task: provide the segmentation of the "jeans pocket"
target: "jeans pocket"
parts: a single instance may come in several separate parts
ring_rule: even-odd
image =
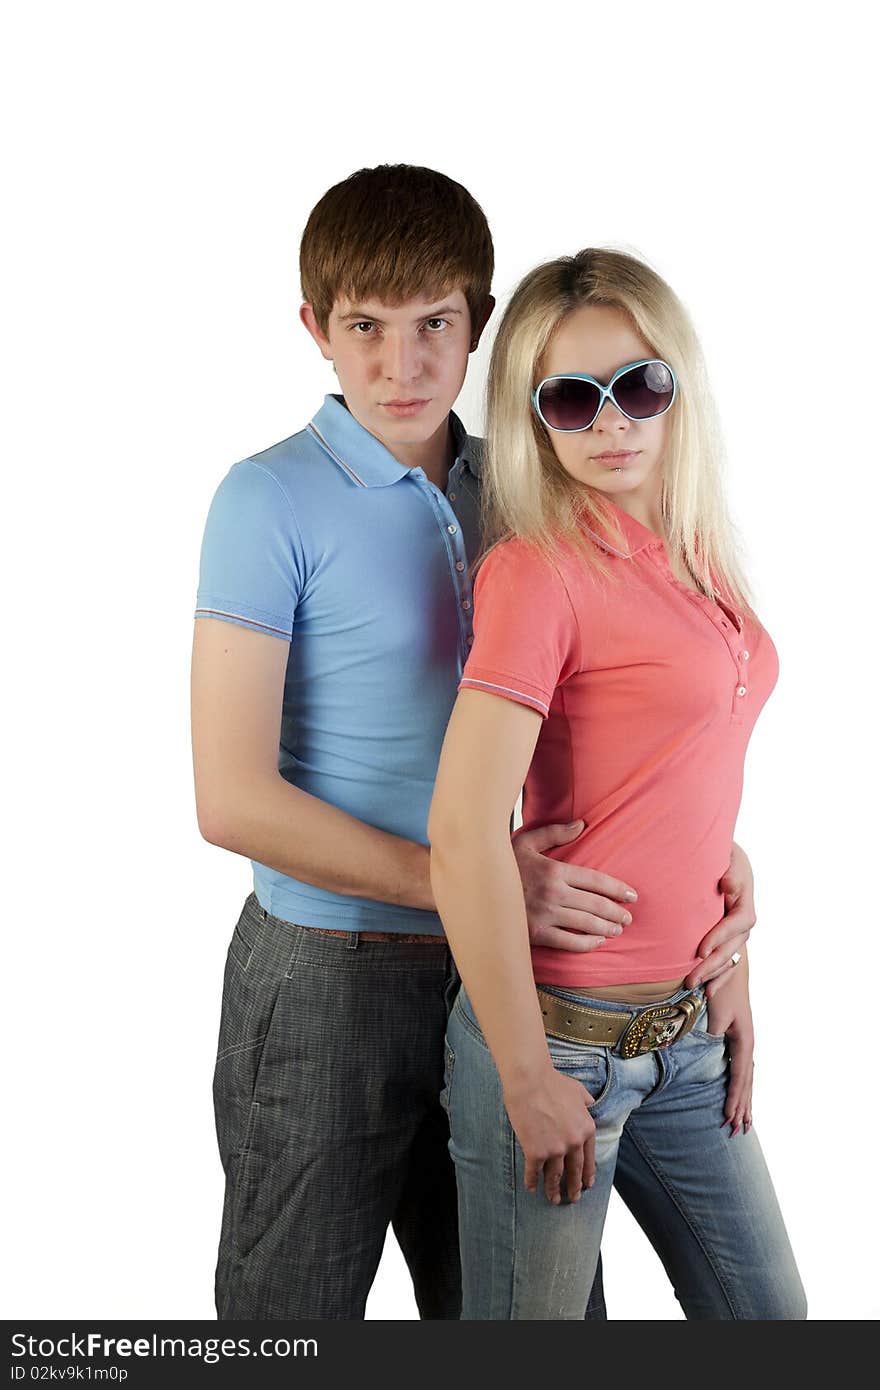
[[[233,966],[244,972],[248,970],[260,938],[258,925],[253,915],[261,910],[255,896],[251,895],[246,901],[232,934],[227,953],[227,968]]]
[[[451,1101],[452,1082],[455,1064],[455,1053],[448,1041],[444,1039],[444,1082],[439,1098],[440,1104],[448,1114]]]
[[[613,1063],[611,1049],[597,1045],[577,1043],[567,1039],[560,1039],[547,1035],[547,1041],[551,1062],[556,1070],[577,1077],[593,1098],[590,1107],[591,1111],[602,1102],[608,1094],[613,1078]]]
[[[228,949],[227,961],[235,965],[242,971],[247,971],[253,954],[253,945],[249,944],[240,930],[240,925],[236,924]]]
[[[708,1006],[704,1005],[690,1033],[685,1036],[706,1045],[723,1044],[726,1040],[726,1033],[718,1034],[708,1032]]]

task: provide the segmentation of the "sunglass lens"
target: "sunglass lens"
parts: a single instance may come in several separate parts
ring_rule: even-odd
[[[542,385],[539,395],[539,404],[542,417],[551,428],[566,431],[583,429],[590,424],[596,415],[599,399],[599,390],[593,383],[572,378],[560,377],[549,380]]]
[[[625,372],[613,385],[613,394],[625,413],[634,419],[648,419],[661,413],[668,408],[673,398],[674,384],[672,372],[664,362],[653,361]]]

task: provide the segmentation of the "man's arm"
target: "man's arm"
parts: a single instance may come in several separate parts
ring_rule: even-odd
[[[337,893],[430,910],[434,907],[429,878],[428,848],[377,829],[288,783],[277,770],[284,680],[289,653],[288,641],[215,619],[199,618],[195,624],[192,665],[192,735],[197,813],[200,832],[210,842],[316,886]]]
[[[211,618],[197,618],[195,624],[192,665],[192,735],[198,824],[204,839],[302,881],[336,893],[433,911],[428,847],[375,828],[285,781],[277,769],[284,681],[290,644],[284,639]],[[541,854],[540,850],[576,837],[581,823],[571,827],[549,826],[517,835],[514,850],[527,901],[530,930],[534,944],[557,944],[556,937],[571,951],[590,951],[630,920],[623,903],[632,900],[628,886],[594,871],[562,864]]]

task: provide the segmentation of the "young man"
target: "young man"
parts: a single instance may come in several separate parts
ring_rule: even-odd
[[[337,373],[343,395],[329,396],[305,431],[233,467],[214,496],[203,543],[193,659],[193,743],[199,825],[205,839],[252,859],[255,885],[235,929],[227,958],[214,1092],[218,1135],[227,1181],[216,1285],[218,1316],[229,1319],[361,1318],[390,1223],[409,1264],[421,1317],[458,1318],[460,1303],[456,1200],[445,1113],[440,1105],[446,1016],[457,980],[430,891],[426,823],[440,747],[471,637],[470,563],[478,552],[479,447],[450,411],[491,310],[492,242],[484,214],[464,188],[441,174],[408,165],[360,171],[330,190],[312,211],[301,244],[302,322]],[[581,822],[516,837],[514,848],[526,891],[532,937],[587,951],[629,924],[630,886],[558,863],[543,852],[579,834]],[[704,978],[715,972],[752,925],[748,863],[728,887],[744,901],[714,932]],[[592,1315],[603,1316],[598,1279]]]

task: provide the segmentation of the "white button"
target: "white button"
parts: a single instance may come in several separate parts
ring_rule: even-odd
[[[463,572],[465,568],[464,562],[459,561],[455,563],[455,568],[457,572]]]
[[[471,606],[471,601],[466,599],[462,603],[462,608],[466,611],[470,610]]]
[[[749,659],[750,655],[749,651],[745,650],[740,653],[740,655],[742,660],[746,661]]]
[[[450,524],[447,528],[448,533],[452,535],[456,534],[458,528],[454,525]]]
[[[474,640],[473,635],[469,635],[467,638],[467,645],[472,647]]]
[[[743,697],[747,694],[747,690],[745,686],[738,687],[736,692],[739,697]]]
[[[452,501],[456,500],[456,495],[454,492],[450,493],[449,494],[449,500]]]

